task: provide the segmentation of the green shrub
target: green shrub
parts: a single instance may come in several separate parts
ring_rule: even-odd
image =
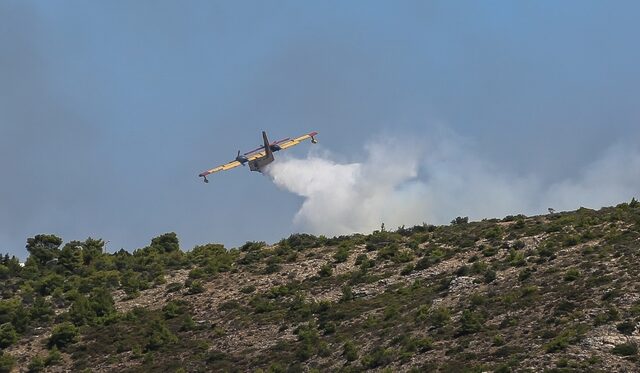
[[[635,330],[636,326],[635,322],[626,321],[616,325],[617,330],[621,332],[623,334],[628,336],[632,335]]]
[[[365,254],[360,254],[356,257],[355,264],[355,265],[359,266],[363,263],[367,261],[368,261],[368,256]]]
[[[340,245],[337,250],[333,257],[336,263],[340,263],[344,262],[348,259],[350,250],[349,246],[344,245]]]
[[[580,277],[580,271],[574,268],[571,268],[565,273],[564,278],[565,281],[570,282],[574,281]]]
[[[484,321],[480,314],[471,311],[467,309],[465,309],[462,314],[460,321],[460,327],[458,331],[458,335],[463,335],[472,334],[478,332],[482,330]]]
[[[324,264],[320,269],[318,273],[319,276],[322,277],[329,277],[332,275],[333,269],[331,265],[329,264]]]
[[[169,293],[180,291],[183,287],[183,284],[175,282],[173,283],[171,283],[167,284],[166,288],[166,292]]]
[[[169,319],[177,317],[185,314],[188,310],[188,305],[186,302],[178,300],[172,300],[165,304],[165,305],[162,309],[163,314],[165,319]]]
[[[413,264],[409,263],[401,270],[400,274],[403,276],[409,275],[414,269],[415,268]]]
[[[13,344],[17,341],[17,334],[13,324],[9,323],[5,323],[0,326],[0,348],[4,348],[8,347]]]
[[[482,252],[483,256],[488,257],[494,256],[498,251],[499,250],[495,247],[491,246],[487,247],[483,247],[482,249]]]
[[[165,326],[164,322],[157,320],[153,320],[150,326],[149,331],[147,334],[148,339],[145,348],[148,351],[156,350],[169,344],[177,342],[178,338]]]
[[[521,281],[521,282],[526,280],[531,277],[531,275],[533,271],[529,268],[525,268],[521,270],[518,275],[518,280]]]
[[[13,369],[16,360],[13,356],[6,352],[0,351],[0,373],[10,373]]]
[[[622,356],[629,356],[636,355],[638,352],[638,348],[636,344],[632,342],[621,344],[615,346],[611,351],[614,354]]]
[[[387,321],[394,319],[399,315],[399,309],[397,305],[393,304],[386,306],[383,313],[383,318],[386,322]]]
[[[340,301],[344,302],[347,301],[354,299],[354,295],[351,286],[345,285],[344,285],[341,290],[342,290],[342,295],[340,299]]]
[[[204,288],[201,282],[197,280],[195,280],[190,283],[188,287],[187,294],[196,294],[204,292]]]
[[[564,350],[568,346],[577,342],[581,339],[585,329],[584,326],[578,326],[578,327],[566,329],[556,336],[551,341],[544,345],[544,348],[547,353],[553,353]]]
[[[45,366],[51,366],[59,364],[62,360],[62,356],[59,350],[54,346],[49,352],[49,353],[44,362]]]
[[[255,296],[255,297],[251,299],[250,304],[253,308],[255,313],[262,313],[269,312],[275,309],[276,307],[274,303],[268,299],[263,296]]]
[[[188,278],[193,279],[200,279],[206,276],[206,273],[204,269],[199,267],[191,270],[188,274]]]
[[[601,313],[595,316],[594,325],[597,326],[605,324],[610,322],[615,321],[620,319],[620,314],[618,310],[613,306],[609,305],[604,313]]]
[[[241,288],[240,291],[245,294],[253,293],[256,289],[256,286],[254,285],[248,285],[246,286]]]
[[[30,362],[27,367],[29,373],[34,373],[43,371],[45,367],[45,362],[43,358],[39,356],[35,356]]]
[[[495,270],[489,269],[484,274],[484,281],[485,283],[489,283],[493,282],[496,279],[497,275]]]
[[[313,356],[316,351],[320,340],[314,323],[310,323],[308,324],[299,326],[295,331],[295,333],[298,337],[298,340],[300,343],[296,352],[296,357],[304,361],[308,359]]]
[[[451,319],[450,311],[445,307],[438,307],[430,312],[429,317],[429,321],[431,325],[437,328],[443,327],[449,323]]]
[[[348,340],[344,343],[343,347],[343,351],[342,356],[344,356],[345,357],[347,361],[354,361],[358,359],[358,350],[354,343],[350,340]]]
[[[525,260],[524,253],[513,249],[509,251],[509,264],[512,266],[519,267],[524,265],[525,264]]]
[[[468,217],[457,217],[451,221],[451,224],[454,225],[458,225],[467,224],[468,222]]]
[[[53,328],[52,334],[48,342],[48,346],[51,347],[55,346],[59,348],[63,348],[75,342],[78,335],[78,329],[71,322],[65,322],[60,324]]]
[[[415,321],[420,323],[429,320],[430,314],[430,309],[428,305],[421,305],[416,312],[415,317]]]
[[[433,340],[428,337],[410,337],[407,335],[397,338],[402,346],[402,351],[406,353],[409,352],[425,352],[432,349],[433,344]]]
[[[267,274],[271,274],[276,273],[280,271],[281,267],[276,261],[268,263],[264,270],[264,273]]]
[[[363,366],[368,369],[373,369],[378,367],[385,366],[392,362],[396,353],[393,349],[387,348],[378,347],[368,354],[364,356],[361,360]]]

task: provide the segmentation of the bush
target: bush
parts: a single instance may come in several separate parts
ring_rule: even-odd
[[[164,324],[164,323],[158,320],[154,320],[150,326],[150,330],[148,334],[148,341],[145,347],[147,351],[156,350],[168,344],[177,342],[177,338]]]
[[[421,305],[416,312],[415,319],[415,321],[419,323],[429,320],[430,314],[430,309],[428,305]]]
[[[380,347],[375,349],[369,354],[368,354],[362,358],[362,364],[365,368],[370,369],[376,368],[381,366],[385,366],[392,362],[395,354],[394,350],[389,348],[385,349],[385,348]]]
[[[462,314],[460,322],[462,323],[458,332],[459,335],[463,335],[472,334],[481,331],[483,327],[483,321],[482,317],[478,314],[467,309],[465,309]]]
[[[240,289],[241,292],[245,294],[248,294],[254,292],[256,289],[255,285],[248,285]]]
[[[621,344],[615,346],[611,351],[614,354],[622,356],[629,356],[636,355],[638,351],[638,348],[636,344],[632,342]]]
[[[183,301],[171,300],[162,309],[165,319],[169,319],[174,318],[187,313],[187,303]]]
[[[509,264],[512,266],[519,267],[524,265],[525,263],[525,259],[524,254],[523,252],[515,251],[513,248],[509,253]]]
[[[35,356],[28,365],[28,372],[31,373],[39,372],[43,371],[45,366],[45,362],[43,358],[39,356]]]
[[[429,313],[429,320],[432,325],[437,328],[443,327],[449,323],[451,318],[450,311],[445,307],[439,307]]]
[[[344,245],[340,245],[337,250],[333,257],[336,263],[340,263],[344,262],[348,259],[349,255],[349,247]]]
[[[50,366],[59,364],[62,360],[62,356],[58,349],[54,346],[49,352],[49,353],[44,362],[45,366]]]
[[[176,282],[172,283],[167,284],[166,288],[166,292],[169,293],[180,291],[183,287],[183,284]]]
[[[346,341],[343,347],[343,352],[342,356],[344,356],[347,360],[348,361],[353,361],[357,360],[358,356],[358,350],[355,345],[351,340],[347,340],[349,341]]]
[[[249,303],[254,309],[255,314],[256,313],[262,313],[269,312],[275,309],[276,308],[274,303],[268,299],[263,296],[255,296]]]
[[[354,299],[354,295],[351,287],[347,285],[344,285],[341,290],[342,290],[342,295],[340,299],[340,301],[345,302]]]
[[[327,264],[326,264],[322,266],[319,271],[318,274],[320,277],[329,277],[332,275],[333,269],[331,265]]]
[[[466,224],[468,223],[468,217],[457,217],[451,221],[452,226],[453,225],[457,225]]]
[[[635,330],[636,326],[637,325],[633,322],[626,321],[626,322],[619,323],[616,327],[618,331],[619,331],[623,334],[628,336],[632,335]]]
[[[1,351],[0,352],[0,373],[10,373],[12,370],[15,364],[16,359],[8,353]]]
[[[273,261],[269,263],[268,263],[264,271],[265,274],[271,274],[279,272],[281,268],[279,264],[277,262]]]
[[[580,277],[580,271],[574,268],[571,268],[565,273],[564,278],[565,281],[570,282],[574,281]]]
[[[187,294],[196,294],[204,292],[204,288],[201,282],[196,280],[191,282],[188,287]]]
[[[415,268],[413,264],[412,263],[408,263],[401,271],[400,274],[403,276],[409,275],[414,269]]]
[[[0,326],[0,348],[5,348],[11,345],[17,341],[17,334],[15,329],[11,323],[5,323]]]
[[[63,348],[70,344],[75,343],[78,333],[78,329],[71,322],[65,322],[60,324],[53,328],[52,334],[48,342],[48,346],[51,347],[55,346],[59,348]]]
[[[554,353],[563,350],[571,344],[578,342],[582,335],[582,329],[579,325],[578,329],[572,328],[565,330],[558,335],[549,342],[543,346],[547,353]]]
[[[497,275],[495,271],[491,269],[488,269],[484,274],[484,279],[485,283],[490,283],[494,281],[496,279]]]

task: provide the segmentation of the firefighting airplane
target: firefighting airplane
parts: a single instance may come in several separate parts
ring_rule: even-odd
[[[251,171],[255,171],[262,172],[263,167],[274,161],[274,157],[273,153],[296,145],[309,138],[313,144],[317,144],[316,136],[319,132],[312,132],[293,139],[287,138],[271,143],[270,144],[265,131],[262,131],[264,145],[241,155],[239,149],[235,160],[209,170],[201,173],[198,177],[203,177],[203,182],[208,183],[207,176],[213,173],[231,169],[241,165],[245,166],[247,162]]]

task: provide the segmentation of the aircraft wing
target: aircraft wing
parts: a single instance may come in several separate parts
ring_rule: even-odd
[[[266,152],[264,150],[256,152],[252,153],[251,154],[247,156],[247,160],[250,161],[266,156]]]
[[[257,148],[252,150],[245,153],[243,154],[246,156],[256,152],[260,150],[264,149],[264,146],[261,146]],[[290,140],[290,138],[286,138],[277,141],[271,144],[272,145],[280,144],[282,143]]]
[[[203,177],[204,177],[210,174],[217,172],[231,169],[241,165],[242,164],[238,161],[232,161],[230,162],[225,164],[214,168],[207,171],[203,172],[198,176]]]
[[[293,139],[291,139],[280,144],[279,145],[281,149],[286,149],[290,147],[294,146],[307,139],[311,138],[316,135],[317,135],[317,132],[312,132]]]

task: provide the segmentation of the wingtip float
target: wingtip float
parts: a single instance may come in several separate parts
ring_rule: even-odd
[[[293,139],[289,138],[282,139],[272,143],[268,139],[265,131],[262,131],[263,145],[251,151],[242,154],[239,149],[236,158],[232,161],[201,173],[198,176],[203,178],[204,183],[209,183],[207,176],[213,173],[234,168],[241,165],[244,166],[248,163],[251,171],[261,172],[264,167],[274,161],[274,157],[273,153],[296,145],[309,138],[314,145],[318,142],[315,136],[319,133],[314,131]]]

